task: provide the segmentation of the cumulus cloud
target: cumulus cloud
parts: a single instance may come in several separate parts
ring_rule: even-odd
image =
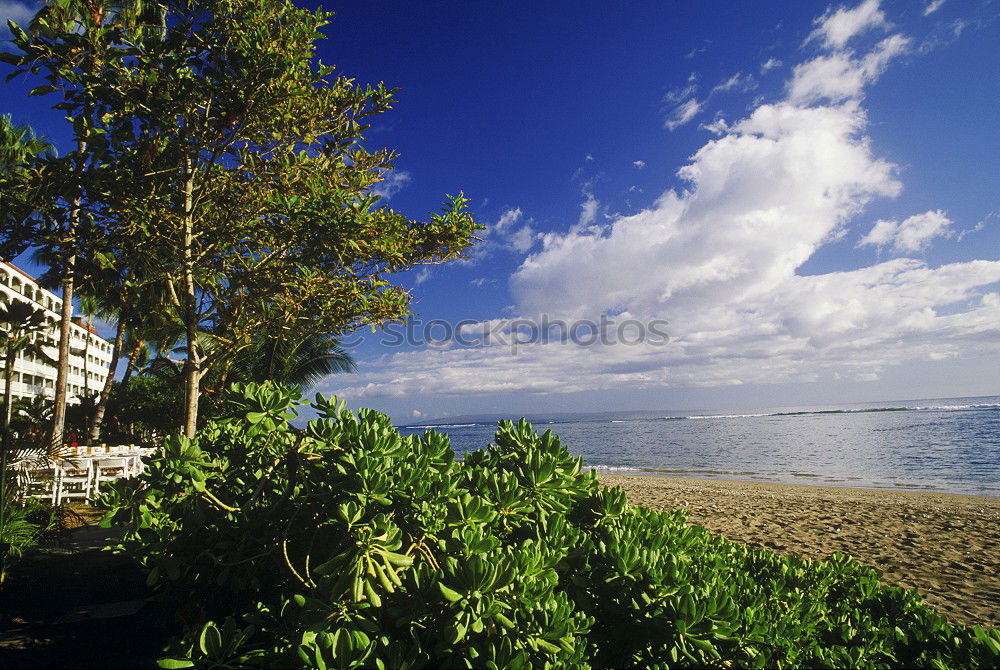
[[[827,48],[839,49],[844,47],[852,38],[869,30],[880,27],[884,28],[889,27],[885,15],[881,9],[879,0],[865,0],[853,8],[841,7],[836,10],[828,9],[826,13],[815,20],[816,27],[806,39],[806,44],[817,39]]]
[[[547,235],[542,251],[528,258],[512,277],[511,290],[527,313],[597,314],[626,305],[631,313],[646,314],[659,313],[665,305],[697,304],[744,293],[759,282],[761,291],[769,290],[788,276],[874,197],[895,195],[900,187],[891,165],[873,156],[861,132],[867,118],[856,103],[825,107],[800,107],[784,102],[759,106],[751,116],[733,125],[725,135],[704,145],[678,173],[689,184],[685,192],[665,191],[651,209],[615,221],[607,235],[599,236],[572,231],[563,236]]]
[[[366,367],[364,374],[333,378],[340,387],[327,389],[349,397],[526,392],[533,393],[812,381],[823,378],[874,379],[885,370],[913,360],[937,360],[966,354],[1000,352],[1000,260],[973,260],[932,266],[922,259],[899,257],[851,270],[806,275],[800,269],[822,247],[841,238],[872,200],[894,198],[902,187],[896,166],[876,154],[867,135],[869,120],[862,103],[864,87],[874,81],[907,38],[894,36],[867,53],[836,52],[845,59],[834,70],[851,82],[820,89],[800,66],[794,70],[785,99],[756,106],[743,120],[715,124],[716,136],[699,148],[677,172],[683,187],[666,189],[647,209],[597,225],[600,203],[587,192],[578,218],[561,233],[547,233],[509,279],[517,316],[596,320],[601,314],[647,322],[652,319],[669,321],[669,342],[582,346],[551,341],[522,345],[515,356],[505,344],[392,353]],[[911,253],[950,233],[952,224],[942,210],[931,210],[900,221],[877,222],[861,242]],[[838,50],[866,26],[886,25],[877,3],[863,2],[857,9],[828,12],[819,24],[819,39]]]
[[[846,51],[841,51],[821,56],[796,66],[787,87],[789,100],[796,104],[808,104],[819,101],[837,102],[861,96],[865,86],[876,80],[886,69],[892,59],[908,51],[911,39],[899,33],[883,39],[872,51],[860,57]]]
[[[942,210],[934,210],[911,216],[900,222],[893,220],[878,220],[869,232],[859,241],[857,246],[865,246],[890,247],[897,252],[907,253],[918,252],[926,249],[934,238],[943,236],[948,238],[952,233],[950,227],[953,223]]]
[[[526,224],[510,235],[508,241],[511,248],[517,252],[524,253],[530,250],[535,244],[538,235],[531,226]]]
[[[641,160],[636,160],[632,163],[635,168],[642,170],[646,165],[645,161]]]
[[[596,221],[600,203],[591,192],[584,192],[585,199],[580,206],[580,214],[574,230],[585,230],[590,228]]]

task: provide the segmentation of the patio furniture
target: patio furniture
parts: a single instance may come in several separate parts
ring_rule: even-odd
[[[91,496],[94,473],[93,459],[82,458],[74,461],[69,460],[63,461],[57,466],[59,471],[57,483],[57,492],[55,505],[71,499],[78,499],[82,502],[86,502]]]
[[[131,476],[134,467],[132,458],[124,457],[115,457],[113,458],[100,458],[96,460],[94,473],[95,489],[102,482],[110,481]]]
[[[37,468],[28,471],[22,494],[27,497],[32,497],[44,500],[48,500],[51,504],[55,504],[58,496],[58,484],[59,470],[54,464],[52,467]]]

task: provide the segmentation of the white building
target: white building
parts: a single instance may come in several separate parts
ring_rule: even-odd
[[[71,329],[69,371],[67,382],[67,398],[70,403],[77,403],[77,397],[85,394],[88,390],[91,395],[98,393],[103,387],[110,365],[112,345],[86,326],[78,317],[74,317]],[[20,300],[46,310],[49,329],[41,338],[44,349],[53,359],[58,359],[58,347],[60,312],[62,305],[62,299],[38,285],[34,278],[10,263],[0,262],[0,289],[6,301]],[[15,361],[12,393],[14,398],[27,398],[43,395],[49,397],[55,397],[56,366],[38,357],[22,354]],[[4,392],[5,381],[0,373],[0,393]]]

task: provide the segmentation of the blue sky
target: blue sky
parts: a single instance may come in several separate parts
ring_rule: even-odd
[[[398,420],[476,413],[751,407],[997,393],[1000,370],[1000,79],[998,3],[989,1],[865,2],[845,4],[768,2],[631,3],[609,10],[607,3],[340,2],[320,55],[350,77],[399,87],[398,104],[369,133],[369,143],[398,149],[397,175],[383,186],[391,205],[417,218],[438,206],[444,194],[465,190],[477,219],[488,227],[482,243],[462,262],[421,268],[401,278],[422,320],[489,322],[495,336],[489,345],[388,345],[389,336],[365,334],[354,348],[360,372],[332,377],[319,388],[343,395],[351,405],[383,408]],[[601,315],[623,322],[668,322],[669,342],[572,344],[552,340],[525,344],[512,351],[504,327],[552,318],[599,321]],[[2,110],[61,141],[60,120],[41,103],[23,99],[26,82],[4,87]],[[0,15],[26,16],[25,4],[0,0]]]

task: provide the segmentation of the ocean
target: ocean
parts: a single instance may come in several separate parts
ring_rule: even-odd
[[[749,480],[831,486],[925,490],[1000,497],[1000,395],[813,407],[774,408],[743,412],[629,412],[551,417],[529,417],[538,431],[552,430],[589,467],[601,472]],[[457,455],[481,448],[492,441],[497,422],[481,420],[442,422],[401,427],[404,435],[431,429],[448,434]]]

